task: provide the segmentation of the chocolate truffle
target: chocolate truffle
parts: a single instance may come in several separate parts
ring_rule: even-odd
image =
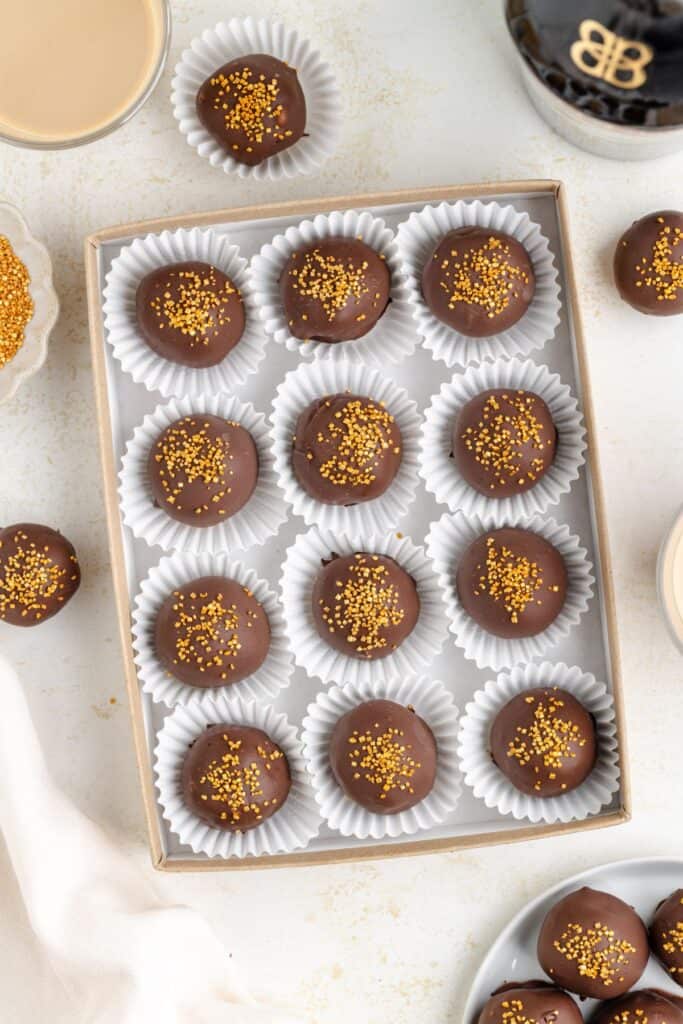
[[[75,550],[71,543],[57,531],[46,526],[32,523],[19,523],[0,529],[0,620],[16,626],[34,626],[52,617],[63,608],[76,592],[80,584],[80,569]]]
[[[244,832],[256,827],[276,813],[286,801],[291,785],[289,766],[284,752],[262,731],[253,727],[228,724],[217,724],[208,727],[194,742],[187,753],[182,770],[183,801],[191,811],[214,828],[232,832]]]
[[[573,695],[557,687],[527,689],[513,698],[496,714],[491,730],[490,747],[493,761],[517,789],[530,796],[553,797],[570,792],[580,786],[592,771],[597,755],[596,726],[591,715]]]
[[[420,603],[414,580],[392,558],[381,555],[360,552],[347,556],[334,556],[324,564],[314,583],[312,595],[312,611],[315,624],[320,636],[336,650],[355,659],[374,660],[391,655],[412,631],[418,619]]]
[[[683,1024],[683,1012],[675,997],[669,997],[666,993],[651,989],[643,989],[627,994],[621,998],[603,1003],[591,1019],[591,1024]]]
[[[387,410],[383,402],[376,402],[366,397],[345,393],[321,397],[307,407],[298,419],[292,452],[292,465],[299,483],[309,494],[322,503],[347,506],[377,498],[385,492],[395,477],[401,462],[401,433],[393,415]]]
[[[584,887],[571,893],[556,903],[548,913],[540,929],[537,951],[540,965],[555,984],[585,997],[599,999],[619,997],[635,985],[645,969],[649,955],[647,932],[641,920],[632,908],[613,895]]]
[[[213,415],[201,413],[186,416],[170,424],[159,436],[150,450],[148,464],[149,478],[155,503],[172,518],[182,523],[201,527],[214,525],[232,516],[246,504],[256,485],[259,467],[257,450],[250,433],[239,424]]]
[[[234,580],[216,576],[208,576],[193,580],[171,592],[159,608],[155,625],[155,642],[157,657],[170,674],[189,686],[211,688],[234,684],[257,671],[267,656],[270,640],[270,628],[266,613],[249,589]]]
[[[239,341],[244,331],[245,315],[240,292],[231,280],[217,268],[203,262],[182,262],[158,268],[142,278],[136,293],[136,312],[139,329],[150,348],[164,359],[195,369],[206,368],[220,363]]]
[[[391,283],[390,272],[384,258],[358,238],[344,237],[331,237],[315,241],[305,248],[293,252],[285,264],[280,279],[281,298],[291,334],[298,339],[335,343],[358,339],[365,335],[373,328],[384,312],[389,301]]]
[[[545,630],[556,618],[564,605],[567,589],[567,573],[563,558],[556,548],[539,535],[524,529],[504,527],[482,534],[465,551],[457,568],[456,583],[459,599],[465,611],[486,631],[509,640],[533,636]]]
[[[683,213],[675,211],[659,211],[635,221],[618,242],[614,258],[614,274],[617,287],[622,298],[641,313],[663,316],[683,313]]]
[[[287,64],[267,54],[249,54],[226,63],[205,80],[197,93],[196,110],[199,119],[206,129],[235,161],[246,165],[254,166],[291,147],[305,134],[306,118],[306,102],[296,71]]]
[[[521,319],[533,299],[535,288],[535,278],[532,263],[524,247],[513,237],[501,232],[477,226],[465,226],[449,232],[439,242],[426,262],[422,276],[422,294],[431,312],[440,320],[463,335],[474,337],[487,337],[507,330]]]
[[[373,813],[390,814],[406,810],[423,800],[433,788],[436,773],[437,751],[434,737],[428,725],[417,715],[412,707],[406,707],[392,701],[379,699],[362,703],[341,717],[335,725],[330,742],[330,764],[337,782],[348,797]]]
[[[491,498],[505,498],[528,491],[546,474],[555,459],[557,432],[548,406],[538,395],[522,390],[492,389],[484,392],[467,402],[457,416],[452,435],[452,451],[458,470],[467,483],[479,492]]]
[[[683,986],[683,889],[678,889],[665,900],[659,904],[650,927],[650,944],[653,952],[676,983]]]
[[[478,1018],[477,1024],[583,1024],[583,1017],[571,996],[554,986],[542,981],[530,981],[523,983],[508,983],[498,988],[491,996],[484,1006]]]

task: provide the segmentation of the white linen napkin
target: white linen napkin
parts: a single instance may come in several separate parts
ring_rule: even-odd
[[[0,655],[0,691],[3,697],[3,713],[0,717],[0,822],[30,921],[55,975],[55,992],[44,1019],[75,1024],[283,1024],[295,1024],[289,1016],[259,1005],[251,998],[210,925],[189,907],[164,905],[149,884],[96,825],[74,807],[50,777],[17,674]],[[40,841],[34,825],[37,820],[41,822]]]

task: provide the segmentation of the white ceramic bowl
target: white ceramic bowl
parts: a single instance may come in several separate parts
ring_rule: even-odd
[[[52,283],[52,266],[48,252],[44,245],[33,237],[24,218],[16,208],[8,203],[0,202],[0,234],[7,238],[17,256],[23,261],[30,275],[30,294],[34,304],[34,313],[26,327],[24,343],[15,356],[0,369],[0,403],[7,401],[15,394],[22,382],[38,370],[46,360],[48,340],[58,315],[59,308],[57,296]]]

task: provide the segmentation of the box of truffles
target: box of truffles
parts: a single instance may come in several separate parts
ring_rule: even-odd
[[[90,324],[113,573],[139,766],[154,864],[163,869],[192,870],[297,864],[445,851],[617,824],[629,818],[629,794],[614,605],[588,376],[570,250],[564,188],[558,181],[527,181],[437,188],[257,206],[120,226],[99,232],[86,242]]]

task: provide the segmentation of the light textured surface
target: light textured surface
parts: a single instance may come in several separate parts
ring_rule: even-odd
[[[516,847],[356,866],[202,876],[158,876],[158,889],[170,899],[198,907],[209,917],[256,986],[323,1024],[459,1022],[469,980],[497,929],[533,894],[567,874],[611,858],[681,852],[683,837],[679,790],[683,673],[657,609],[654,582],[655,552],[682,499],[683,409],[679,391],[683,373],[682,319],[645,319],[620,303],[610,279],[611,251],[621,230],[645,211],[682,205],[683,155],[647,165],[607,162],[577,151],[546,129],[525,98],[496,0],[427,0],[423,3],[347,0],[331,5],[305,0],[264,1],[258,11],[279,16],[310,36],[337,67],[346,115],[340,151],[318,180],[245,184],[208,166],[183,141],[170,114],[171,65],[192,36],[225,15],[254,13],[253,5],[178,0],[171,61],[157,93],[139,116],[113,136],[83,150],[52,154],[0,149],[1,197],[17,204],[51,252],[62,311],[46,366],[0,414],[0,521],[41,520],[61,528],[77,545],[84,568],[84,586],[69,611],[34,631],[1,629],[0,644],[23,674],[37,725],[56,778],[89,814],[108,826],[143,872],[149,871],[127,714],[108,562],[94,419],[81,248],[84,235],[109,223],[244,203],[387,188],[532,177],[558,177],[567,184],[595,400],[613,555],[624,666],[634,794],[634,822],[617,829]],[[32,942],[5,854],[0,849],[0,970],[4,1015],[19,1021],[40,1020],[40,970],[31,969]]]

